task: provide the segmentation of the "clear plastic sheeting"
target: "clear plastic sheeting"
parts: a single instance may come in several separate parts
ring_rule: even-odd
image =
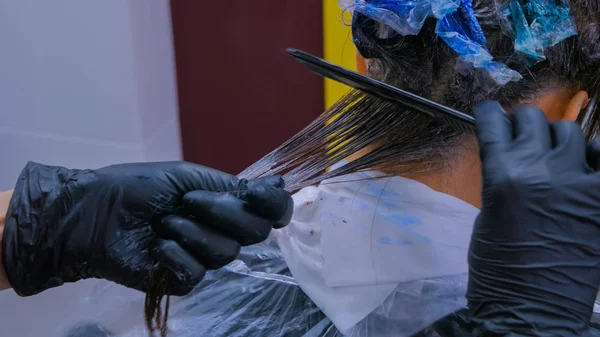
[[[343,336],[303,292],[290,274],[276,241],[271,237],[267,243],[244,248],[239,259],[222,269],[210,272],[197,288],[189,296],[172,299],[169,317],[169,336],[179,337],[210,336],[214,337],[225,336],[235,337],[250,336],[331,337]],[[459,309],[464,303],[466,274],[458,277],[404,283],[378,308],[345,335],[350,337],[409,336],[424,329],[440,318],[438,313]],[[142,315],[140,297],[135,294],[109,298],[104,295],[111,292],[105,287],[94,296],[81,300],[101,312],[110,311],[110,316],[103,320],[98,316],[91,321],[74,324],[65,337],[142,337],[150,336],[140,316],[132,320],[130,312],[123,312],[126,302],[140,302],[139,306],[128,306],[129,310],[140,310],[134,316]],[[126,314],[128,322],[120,322],[115,318]],[[119,333],[114,332],[116,326],[123,332]],[[121,328],[129,324],[134,325],[127,329]],[[99,305],[107,306],[103,310]],[[112,309],[110,303],[116,304]]]
[[[468,275],[464,275],[411,282],[399,285],[393,293],[376,309],[346,334],[351,337],[380,337],[403,336],[412,336],[421,332],[425,333],[434,323],[448,315],[448,313],[457,312],[466,305],[465,295]]]
[[[255,336],[292,337],[400,337],[404,336],[427,337],[471,337],[465,309],[460,309],[465,302],[464,297],[466,275],[415,282],[409,287],[405,284],[397,289],[384,303],[345,335],[341,334],[302,291],[291,276],[276,242],[272,238],[266,243],[243,249],[239,260],[220,270],[209,272],[205,280],[189,295],[183,298],[173,299],[169,317],[169,337],[193,337],[200,336],[223,337],[251,337]],[[63,337],[146,337],[150,335],[141,319],[142,305],[127,306],[126,303],[143,303],[138,295],[124,292],[121,296],[106,297],[113,286],[105,286],[93,296],[81,300],[104,314],[88,321],[75,324]],[[440,319],[436,313],[452,311],[456,307],[456,312]],[[131,326],[120,333],[114,332],[116,326]],[[592,329],[592,336],[600,336],[600,330]],[[133,319],[130,310],[140,310],[133,314]],[[117,321],[116,317],[122,317],[122,322]]]
[[[238,337],[249,336],[272,336],[291,337],[302,336],[324,319],[325,317],[303,292],[291,276],[275,240],[271,238],[265,243],[243,248],[239,259],[219,270],[208,272],[205,278],[193,292],[184,298],[171,298],[168,323],[169,331],[168,336],[177,337],[209,336],[213,337],[224,336]],[[114,332],[114,326],[123,326],[130,322],[118,322],[113,319],[107,320],[96,319],[74,325],[65,337],[89,337],[91,332],[100,337],[143,337],[150,336],[142,319],[136,319],[133,326],[118,333]],[[107,288],[93,296],[84,300],[91,306],[96,306],[113,301],[120,302],[129,300],[140,303],[132,310],[139,310],[140,318],[143,313],[143,302],[136,296],[107,299],[104,294],[109,292]]]

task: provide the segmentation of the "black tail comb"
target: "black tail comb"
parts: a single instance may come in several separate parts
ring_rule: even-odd
[[[344,68],[302,51],[294,49],[287,49],[287,53],[302,63],[312,71],[320,75],[383,99],[387,100],[426,114],[431,117],[462,131],[474,131],[475,119],[471,116],[411,93]]]

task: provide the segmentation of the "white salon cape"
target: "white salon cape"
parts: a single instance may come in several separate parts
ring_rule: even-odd
[[[343,334],[350,336],[410,336],[450,313],[464,307],[468,268],[467,253],[473,225],[479,210],[468,203],[446,194],[435,191],[423,184],[413,180],[395,176],[391,177],[375,172],[361,172],[326,181],[315,187],[304,188],[294,195],[294,216],[289,226],[276,231],[277,240],[292,274],[302,289],[328,317]]]

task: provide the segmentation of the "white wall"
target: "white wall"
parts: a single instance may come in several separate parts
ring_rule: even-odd
[[[0,6],[0,190],[10,189],[27,161],[81,168],[95,168],[119,162],[164,160],[177,160],[181,157],[170,17],[168,0],[2,0]],[[89,295],[91,286],[98,286],[98,281],[89,281],[53,290],[35,297],[24,299],[17,298],[11,291],[0,293],[0,327],[2,336],[58,336],[66,317],[82,316],[79,306],[82,298]]]
[[[6,0],[0,2],[0,115],[0,189],[11,188],[22,166],[29,160],[74,167],[97,167],[116,162],[169,159],[178,159],[180,155],[173,56],[169,8],[167,0],[51,0]]]

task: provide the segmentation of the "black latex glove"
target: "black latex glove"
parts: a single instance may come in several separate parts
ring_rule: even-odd
[[[87,278],[101,278],[143,291],[148,291],[150,273],[156,268],[167,270],[168,294],[185,295],[205,276],[205,270],[221,267],[236,259],[241,246],[255,244],[266,239],[271,229],[285,226],[290,220],[293,208],[290,195],[283,190],[284,184],[280,177],[269,177],[248,182],[212,169],[184,162],[165,162],[115,165],[97,170],[75,170],[29,163],[20,175],[8,211],[2,245],[3,261],[11,285],[19,295],[28,296],[65,283]]]
[[[475,223],[469,254],[470,273],[467,296],[476,336],[564,336],[579,335],[587,330],[600,280],[600,175],[592,172],[586,164],[586,145],[580,126],[571,122],[558,122],[550,125],[542,111],[532,107],[521,108],[509,119],[498,104],[489,102],[475,109],[475,113],[483,167],[483,208]],[[593,163],[599,169],[600,160]]]

